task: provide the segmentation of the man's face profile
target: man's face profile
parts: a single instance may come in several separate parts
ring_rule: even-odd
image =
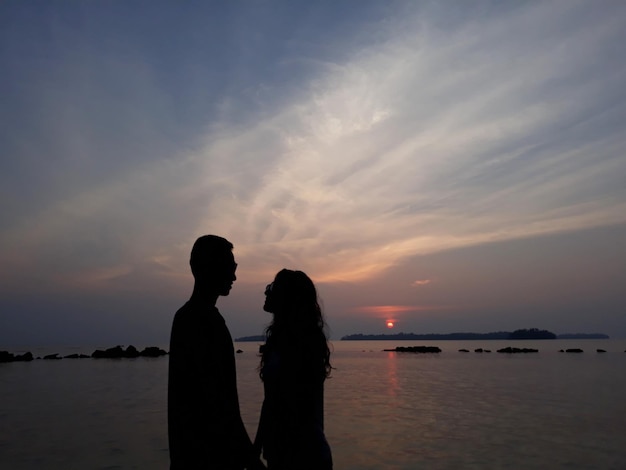
[[[236,279],[236,274],[237,264],[235,261],[234,256],[230,251],[223,261],[219,265],[216,278],[216,285],[218,288],[219,295],[224,296],[230,295],[229,294],[233,284]]]

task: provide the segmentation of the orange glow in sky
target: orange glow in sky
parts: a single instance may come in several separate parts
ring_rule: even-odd
[[[398,313],[408,312],[412,312],[430,309],[431,307],[422,306],[416,305],[382,305],[378,306],[370,306],[358,307],[353,310],[364,313],[368,313],[377,314],[381,316],[394,315]]]

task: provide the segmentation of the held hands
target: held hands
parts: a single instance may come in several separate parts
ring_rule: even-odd
[[[248,470],[266,470],[266,467],[259,457],[258,459],[253,459],[253,461],[245,468]]]

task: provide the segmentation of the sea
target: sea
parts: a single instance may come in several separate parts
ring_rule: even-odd
[[[337,470],[498,469],[626,469],[626,340],[553,340],[517,341],[334,341],[331,359],[334,369],[325,386],[325,428]],[[168,358],[39,360],[0,364],[0,470],[168,469],[167,414],[166,404]],[[258,375],[258,342],[234,343],[243,352],[236,355],[240,404],[243,420],[252,438],[255,433],[262,401],[262,388]],[[31,348],[33,355],[91,353],[97,347]],[[441,353],[418,353],[383,351],[398,346],[439,346]],[[538,349],[537,353],[508,354],[495,352],[507,346]],[[583,353],[558,352],[579,347]],[[475,352],[478,347],[492,352]]]

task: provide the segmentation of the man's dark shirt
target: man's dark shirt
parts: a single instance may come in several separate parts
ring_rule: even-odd
[[[173,322],[170,343],[168,397],[168,424],[171,470],[194,468],[243,469],[252,454],[252,445],[242,422],[238,400],[233,342],[223,318],[215,306],[209,307],[191,299],[176,314]]]

